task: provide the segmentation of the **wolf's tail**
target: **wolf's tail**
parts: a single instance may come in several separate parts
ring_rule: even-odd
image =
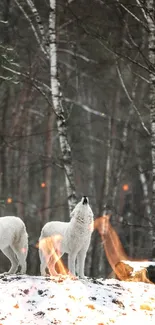
[[[23,223],[21,230],[19,239],[18,244],[19,242],[19,247],[21,247],[21,249],[25,256],[25,260],[27,258],[28,250],[28,233],[27,233],[25,224]]]

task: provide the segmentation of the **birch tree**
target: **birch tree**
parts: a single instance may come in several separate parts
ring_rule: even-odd
[[[29,16],[22,5],[19,0],[14,0],[15,2],[22,12],[25,18],[29,23],[36,40],[39,45],[41,51],[46,58],[49,62],[50,70],[50,86],[45,86],[46,90],[50,91],[51,103],[51,110],[53,110],[56,116],[56,121],[59,138],[60,147],[62,159],[62,164],[64,169],[65,177],[65,181],[67,196],[69,211],[71,212],[74,207],[76,203],[76,191],[74,179],[73,166],[72,160],[71,149],[68,139],[67,130],[67,123],[66,116],[64,108],[62,104],[62,94],[61,92],[58,74],[57,49],[57,45],[56,41],[57,35],[57,23],[56,16],[57,18],[56,7],[56,0],[49,0],[49,44],[47,45],[44,26],[42,20],[36,7],[32,0],[26,0],[28,6],[32,13],[33,19]]]
[[[48,161],[45,171],[45,182],[46,186],[45,187],[44,199],[43,214],[43,220],[44,222],[48,222],[50,213],[51,192],[51,188],[52,172],[52,165],[51,163],[50,165]],[[54,112],[52,115],[51,112],[48,118],[47,127],[46,145],[45,148],[46,155],[49,159],[50,160],[52,159],[53,147],[52,149],[53,141],[53,133],[50,127],[54,125],[55,117]]]
[[[4,147],[0,148],[2,152],[6,152],[6,158],[2,166],[7,177],[1,178],[2,188],[6,187],[6,196],[9,190],[22,203],[17,206],[15,213],[24,214],[28,209],[25,204],[29,203],[29,207],[36,206],[37,212],[31,220],[28,212],[25,219],[30,220],[30,243],[32,244],[38,235],[35,224],[47,222],[50,217],[58,218],[61,214],[61,220],[65,221],[67,216],[64,212],[64,197],[68,199],[69,211],[73,207],[76,201],[72,152],[74,156],[74,164],[77,194],[88,193],[95,217],[100,216],[103,212],[104,205],[112,209],[113,213],[111,222],[125,242],[129,246],[131,237],[134,254],[136,236],[132,237],[132,229],[137,236],[136,229],[127,224],[125,231],[123,222],[115,212],[122,212],[125,222],[129,216],[135,216],[141,232],[142,225],[147,223],[143,207],[145,198],[150,195],[149,169],[151,160],[150,139],[144,123],[149,126],[148,115],[148,108],[147,83],[145,93],[141,88],[141,76],[147,79],[149,69],[154,69],[151,63],[146,71],[142,67],[148,64],[147,40],[145,31],[145,47],[143,47],[143,29],[147,25],[140,6],[129,6],[130,1],[122,6],[121,0],[115,3],[92,1],[80,2],[80,8],[78,2],[60,2],[49,0],[44,2],[31,0],[6,0],[10,5],[10,13],[8,21],[9,32],[11,33],[11,46],[18,55],[14,57],[18,65],[9,64],[5,61],[6,76],[15,74],[19,83],[16,88],[9,83],[11,92],[7,112],[5,109],[8,98],[6,94],[3,106],[5,123],[0,122],[4,136]],[[86,267],[87,275],[102,276],[108,272],[107,263],[99,236],[94,232]],[[27,89],[28,84],[33,87],[30,99],[26,93],[24,105],[15,106],[17,95],[22,90]],[[121,186],[124,181],[129,182],[133,191],[132,196],[124,193]],[[138,147],[142,159],[138,162],[134,149],[135,143],[135,136],[138,132]],[[143,241],[139,245],[139,250],[144,248],[144,243],[148,249],[148,243]],[[140,49],[145,54],[146,62],[140,55]],[[116,59],[120,68],[116,72]],[[115,18],[109,22],[109,14]],[[137,87],[133,82],[137,77]],[[20,184],[16,183],[20,174]],[[21,130],[17,135],[17,128]],[[138,236],[142,237],[139,231]],[[13,135],[12,130],[16,131]]]
[[[148,38],[148,50],[150,65],[149,80],[150,78],[150,89],[149,93],[150,105],[150,113],[151,133],[151,141],[152,161],[152,226],[153,226],[150,230],[150,238],[152,238],[153,242],[153,246],[155,246],[155,29],[154,8],[154,0],[148,0],[147,3],[147,19],[149,31]]]
[[[72,162],[71,153],[71,149],[68,141],[67,134],[67,128],[64,109],[62,103],[62,96],[60,88],[60,84],[58,78],[57,54],[56,39],[56,0],[50,0],[49,28],[49,49],[50,71],[50,82],[53,105],[53,108],[56,115],[56,119],[59,136],[61,152],[62,154],[64,168],[65,174],[65,179],[69,209],[70,213],[74,207],[76,203],[76,195],[74,179]]]

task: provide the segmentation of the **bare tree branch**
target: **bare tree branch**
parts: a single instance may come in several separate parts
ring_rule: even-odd
[[[89,62],[93,63],[98,64],[98,62],[94,60],[90,59],[87,57],[81,54],[71,51],[71,50],[59,48],[58,51],[58,52],[62,52],[72,55],[72,56],[80,58],[86,62],[91,63]]]
[[[132,105],[136,113],[139,118],[141,124],[143,128],[150,137],[150,133],[149,131],[145,125],[143,121],[140,113],[138,109],[134,103],[131,97],[130,96],[128,91],[126,87],[121,73],[119,67],[117,63],[116,62],[116,67],[120,81],[123,89],[129,101]]]
[[[40,16],[38,11],[32,0],[26,0],[29,7],[34,17],[36,22],[42,38],[42,42],[43,44],[46,48],[46,54],[48,57],[48,47],[46,45],[46,40],[44,27]]]
[[[41,49],[41,50],[46,56],[46,52],[44,47],[43,46],[39,36],[36,30],[35,26],[34,26],[32,21],[28,15],[25,11],[23,7],[19,2],[18,0],[14,0],[16,4],[22,12],[24,16],[28,21],[30,25],[34,35],[38,44]]]
[[[139,0],[136,0],[137,3],[142,12],[145,19],[147,22],[147,17],[146,13]]]
[[[86,105],[81,103],[82,102],[75,101],[67,97],[64,97],[64,99],[66,102],[73,103],[76,105],[81,107],[86,111],[92,114],[94,114],[103,118],[108,117],[106,114],[95,110]]]
[[[0,23],[4,24],[8,24],[8,21],[6,21],[0,20]]]
[[[148,29],[146,24],[142,21],[132,12],[122,3],[121,4],[120,0],[117,0],[118,4],[127,12],[138,22],[144,27],[146,28],[144,29]]]

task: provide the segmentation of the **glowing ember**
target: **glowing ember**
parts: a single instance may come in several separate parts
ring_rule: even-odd
[[[44,182],[42,182],[41,185],[42,188],[45,188],[46,187],[46,183]]]
[[[12,203],[12,198],[8,197],[10,198],[7,198],[7,202],[8,204]]]
[[[124,191],[128,191],[129,189],[129,185],[128,184],[124,184],[122,187]]]

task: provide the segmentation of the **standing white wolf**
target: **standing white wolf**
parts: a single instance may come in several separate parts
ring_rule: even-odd
[[[93,213],[91,207],[90,207],[88,198],[85,195],[81,200],[75,207],[71,214],[71,218],[70,222],[53,221],[46,223],[44,227],[42,228],[41,235],[39,239],[39,251],[40,259],[41,263],[40,268],[41,275],[46,275],[46,267],[48,266],[50,269],[50,275],[56,275],[55,264],[64,253],[68,253],[68,268],[72,275],[75,275],[75,263],[77,258],[77,273],[80,277],[84,277],[84,270],[86,254],[90,244],[91,236],[93,229]]]
[[[11,266],[8,272],[5,272],[5,274],[15,274],[17,271],[19,264],[21,268],[20,274],[24,274],[26,273],[27,265],[26,261],[28,250],[28,234],[27,234],[25,225],[21,219],[17,217],[11,216],[7,216],[5,217],[1,217],[0,220],[0,249],[4,254],[10,260],[11,264]]]

